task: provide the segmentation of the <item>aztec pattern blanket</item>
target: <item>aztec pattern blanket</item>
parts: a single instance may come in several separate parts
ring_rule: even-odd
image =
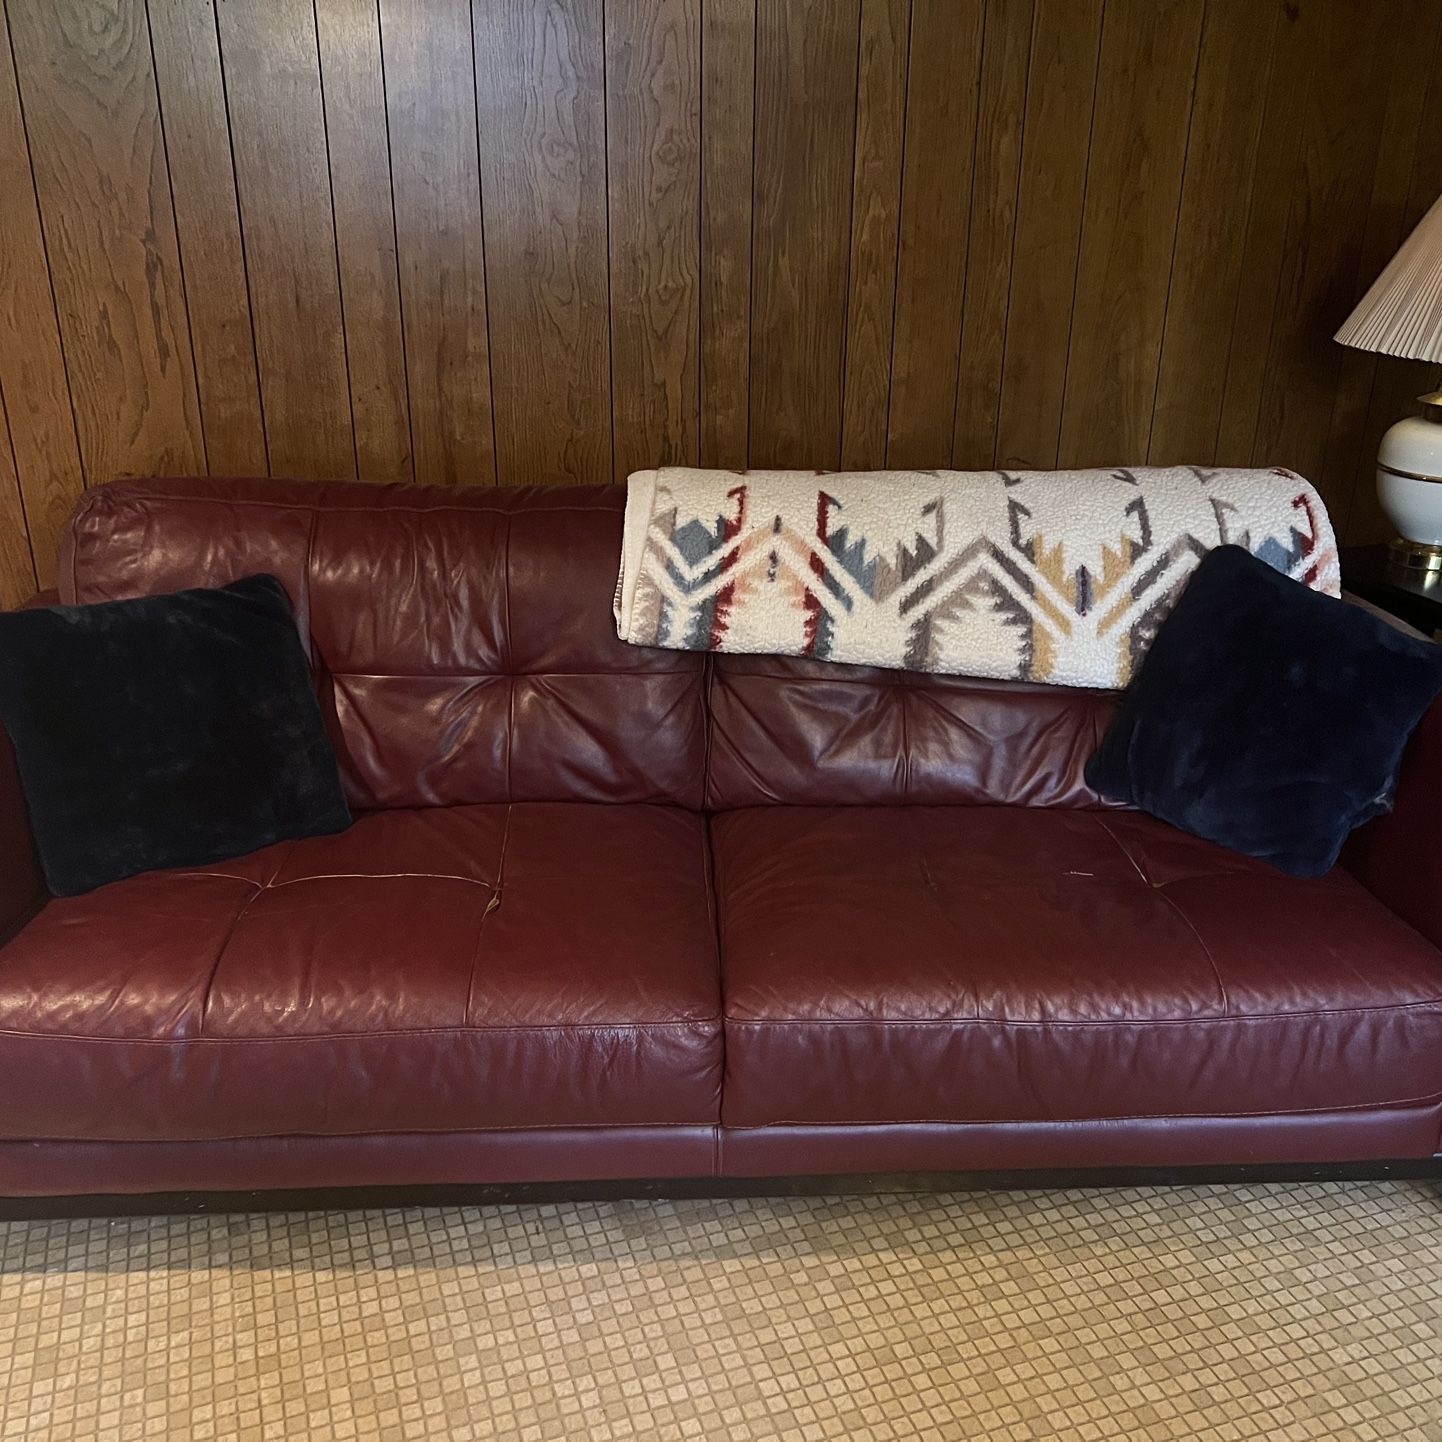
[[[810,657],[837,662],[1103,688],[1124,687],[1203,553],[1234,543],[1315,590],[1339,594],[1337,544],[1324,506],[1313,486],[1289,470],[1176,468],[1038,472],[891,471],[860,473],[659,469],[630,476],[615,614],[620,639],[643,646]]]

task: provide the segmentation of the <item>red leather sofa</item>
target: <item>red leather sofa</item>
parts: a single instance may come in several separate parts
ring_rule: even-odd
[[[1398,808],[1357,838],[1344,869],[1298,881],[1094,798],[1082,771],[1114,705],[1106,694],[773,659],[649,651],[618,643],[611,616],[624,496],[618,489],[434,489],[245,481],[120,482],[87,493],[74,515],[62,557],[61,600],[86,603],[276,572],[293,596],[357,820],[346,834],[288,843],[214,867],[142,875],[69,900],[43,896],[8,742],[0,752],[0,1197],[367,1186],[759,1178],[890,1172],[1421,1161],[1438,1153],[1442,1113],[1442,847],[1434,819],[1442,773],[1442,716],[1434,712],[1411,747]]]

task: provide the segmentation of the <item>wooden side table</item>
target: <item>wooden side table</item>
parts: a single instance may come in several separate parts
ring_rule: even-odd
[[[1340,554],[1342,587],[1430,636],[1442,631],[1442,573],[1411,570],[1400,567],[1389,561],[1388,547],[1384,544],[1342,548]]]

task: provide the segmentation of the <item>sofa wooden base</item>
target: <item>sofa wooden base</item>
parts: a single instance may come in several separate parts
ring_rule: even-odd
[[[741,1127],[690,1125],[496,1129],[467,1132],[118,1141],[0,1140],[0,1216],[488,1203],[609,1198],[703,1197],[862,1192],[1442,1175],[1437,1102],[1420,1106],[1288,1116],[1099,1119],[1053,1122]]]
[[[1316,1164],[1261,1164],[1222,1166],[1043,1169],[996,1171],[909,1172],[767,1177],[701,1177],[503,1184],[385,1186],[0,1198],[0,1220],[358,1210],[513,1205],[542,1205],[562,1202],[634,1200],[647,1201],[1099,1188],[1192,1186],[1374,1180],[1442,1180],[1442,1155],[1427,1158]]]

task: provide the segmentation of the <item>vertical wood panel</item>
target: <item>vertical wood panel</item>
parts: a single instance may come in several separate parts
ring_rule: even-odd
[[[65,519],[84,481],[49,272],[3,8],[0,3],[0,231],[0,398],[9,424],[3,443],[8,474],[0,483],[7,494],[13,481],[9,471],[18,471],[19,498],[5,500],[0,526],[21,530],[5,542],[11,584],[23,584],[25,553],[32,553],[38,584],[47,587],[54,583],[58,546]]]
[[[157,81],[199,393],[207,465],[218,473],[265,475],[268,468],[246,268],[243,253],[226,100],[220,61],[213,0],[148,0]]]
[[[698,456],[700,179],[699,0],[610,0],[605,10],[608,175],[612,329],[612,370],[615,480],[622,483],[631,471],[660,464],[695,464]]]
[[[1233,323],[1214,459],[1224,465],[1249,465],[1252,456],[1283,260],[1292,177],[1299,159],[1301,99],[1306,94],[1315,51],[1320,7],[1277,0],[1281,7],[1275,34],[1262,132],[1250,196],[1241,280],[1233,310]]]
[[[600,0],[578,0],[565,6],[518,0],[486,0],[476,5],[476,57],[490,297],[498,468],[504,484],[600,483],[613,475],[608,314],[603,36]]]
[[[700,291],[700,462],[709,466],[745,467],[748,458],[753,146],[756,0],[703,0],[700,67],[702,84]]]
[[[391,164],[376,0],[314,0],[345,340],[358,476],[363,480],[412,480],[411,441],[391,185]]]
[[[1254,462],[1292,465],[1315,480],[1329,506],[1345,499],[1328,493],[1325,460],[1328,424],[1343,353],[1330,336],[1353,302],[1384,107],[1379,101],[1390,32],[1360,25],[1370,0],[1331,0],[1321,14],[1320,41],[1304,111],[1301,162],[1294,177],[1270,349],[1253,453]]]
[[[1101,29],[1101,0],[1038,0],[1027,89],[1022,158],[995,464],[1008,469],[1044,468],[1056,465],[1087,170],[1088,145]]]
[[[477,149],[475,77],[469,0],[379,0],[414,471],[420,483],[496,482],[485,254]]]
[[[1025,110],[1034,13],[1034,0],[987,0],[965,295],[952,446],[952,465],[962,468],[990,468],[995,461],[1022,155],[1022,121]]]
[[[1059,460],[1065,466],[1122,464],[1147,455],[1202,22],[1203,0],[1108,0],[1098,78],[1075,305],[1073,314]]]
[[[851,218],[851,244],[845,357],[841,464],[848,469],[870,469],[885,466],[888,403],[890,394],[897,274],[898,229],[911,22],[911,0],[862,0],[858,58],[857,111]]]
[[[857,0],[761,0],[758,12],[751,359],[752,464],[835,467],[839,463],[841,423],[841,376],[846,313],[851,179],[853,168],[859,10]]]
[[[220,0],[218,12],[270,463],[276,474],[318,478],[355,475],[355,444],[351,417],[314,14],[310,0]],[[274,124],[275,115],[285,115],[284,127]]]
[[[7,10],[69,381],[87,480],[93,483],[124,475],[194,472],[204,461],[187,317],[143,0],[7,0]]]
[[[1176,238],[1148,456],[1153,464],[1185,463],[1212,454],[1220,418],[1236,297],[1241,283],[1248,210],[1234,198],[1248,196],[1253,181],[1275,33],[1281,6],[1276,0],[1208,0]]]
[[[888,465],[907,467],[935,467],[949,464],[954,425],[980,71],[984,0],[914,0],[913,7],[887,453]]]
[[[1442,184],[1442,8],[1433,0],[585,0],[147,0],[0,0],[10,46],[0,50],[0,597],[53,579],[57,538],[81,485],[124,473],[248,471],[442,482],[605,482],[652,463],[1023,466],[1107,462],[1284,463],[1317,481],[1345,539],[1382,535],[1371,475],[1377,440],[1437,369],[1343,350],[1329,337]]]

